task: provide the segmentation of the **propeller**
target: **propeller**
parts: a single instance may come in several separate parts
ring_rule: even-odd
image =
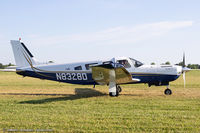
[[[183,75],[184,87],[185,88],[186,83],[185,72],[186,71],[183,71]]]
[[[183,54],[183,58],[182,71],[183,75],[184,87],[185,89],[186,82],[185,73],[184,69],[186,65],[185,64],[185,53]]]
[[[185,53],[183,54],[183,58],[182,71],[183,75],[184,87],[185,89],[186,83],[186,77],[185,73],[188,71],[190,71],[190,69],[186,67],[185,60]]]

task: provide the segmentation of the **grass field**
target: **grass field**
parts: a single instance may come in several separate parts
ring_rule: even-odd
[[[0,132],[6,131],[10,131],[10,129],[17,129],[18,131],[27,129],[35,131],[42,129],[57,132],[200,132],[200,71],[192,71],[186,74],[187,82],[186,88],[183,88],[183,81],[181,76],[177,81],[171,83],[170,87],[173,91],[173,95],[169,96],[165,96],[163,93],[166,87],[147,87],[147,85],[122,85],[123,91],[119,97],[108,97],[108,86],[98,86],[94,89],[90,86],[85,86],[73,85],[31,78],[23,78],[12,72],[0,72]]]

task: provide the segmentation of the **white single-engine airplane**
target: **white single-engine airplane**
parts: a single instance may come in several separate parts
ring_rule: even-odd
[[[167,95],[171,95],[172,91],[169,88],[169,82],[176,80],[183,72],[183,76],[185,80],[185,72],[190,70],[185,65],[185,55],[183,58],[183,66],[161,65],[160,66],[154,65],[146,65],[134,59],[125,57],[115,58],[110,59],[112,60],[102,61],[96,61],[76,63],[58,64],[51,63],[47,64],[36,61],[34,57],[24,44],[19,40],[11,40],[11,42],[17,67],[16,70],[17,74],[25,76],[33,77],[37,78],[50,80],[74,84],[89,85],[105,85],[109,85],[109,96],[118,96],[122,90],[120,86],[122,84],[129,84],[144,83],[149,85],[149,87],[153,85],[158,86],[166,85],[167,89],[163,92]]]

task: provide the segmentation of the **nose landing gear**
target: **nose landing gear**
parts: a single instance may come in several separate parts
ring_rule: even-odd
[[[171,95],[172,94],[172,90],[168,88],[170,87],[168,86],[167,85],[167,89],[164,91],[165,95]]]

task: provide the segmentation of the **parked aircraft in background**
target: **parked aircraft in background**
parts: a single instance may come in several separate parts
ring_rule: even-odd
[[[42,63],[38,62],[24,44],[19,40],[11,40],[14,55],[17,67],[16,70],[17,74],[24,76],[34,77],[37,78],[50,80],[74,84],[89,85],[109,85],[109,96],[118,96],[122,90],[120,85],[125,84],[131,84],[144,83],[149,85],[149,87],[153,85],[158,86],[167,86],[167,89],[163,92],[167,95],[171,95],[172,91],[169,88],[169,83],[179,78],[179,77],[183,72],[184,82],[185,80],[185,72],[191,70],[185,67],[185,55],[183,58],[183,66],[162,65],[156,66],[158,65],[145,65],[139,61],[132,58],[125,57],[113,58],[111,60],[99,61],[92,61],[76,63],[56,64],[55,63],[47,64]]]
[[[0,69],[0,71],[9,72],[15,72],[16,70],[16,66],[9,66],[4,69]]]

